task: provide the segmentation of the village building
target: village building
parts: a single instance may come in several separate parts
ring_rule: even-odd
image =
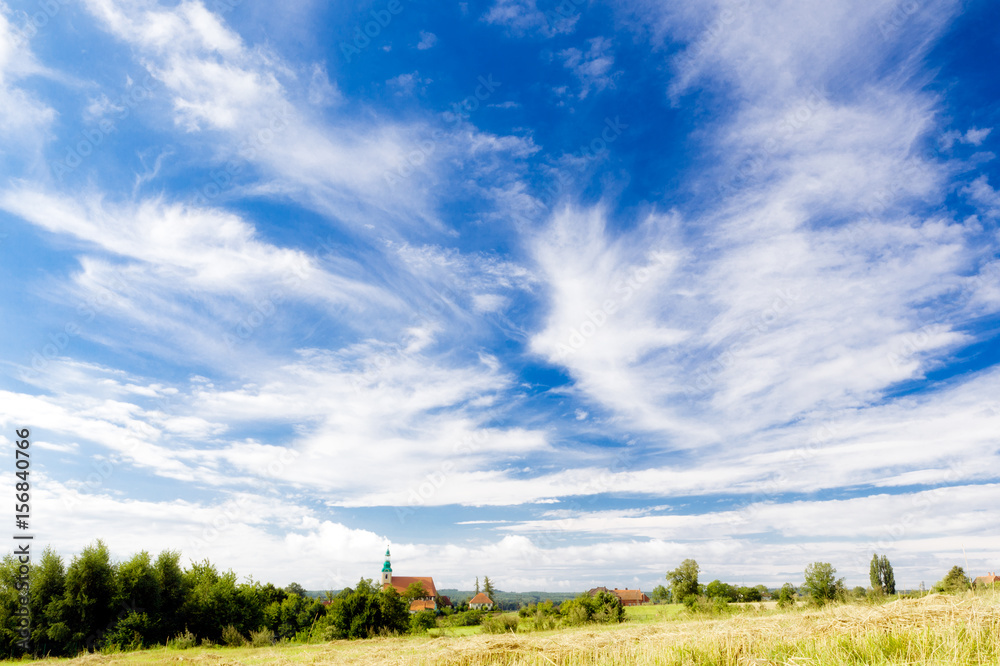
[[[480,592],[471,599],[469,603],[469,608],[481,610],[492,610],[494,606],[494,602],[484,593]]]
[[[619,589],[617,588],[611,589],[601,586],[592,589],[588,591],[588,595],[592,597],[601,592],[608,592],[617,596],[624,606],[635,606],[650,602],[650,598],[640,590]]]
[[[649,597],[640,590],[620,589],[616,588],[611,592],[614,594],[621,600],[623,606],[637,606],[646,603],[650,601]]]
[[[387,548],[381,576],[382,589],[394,588],[399,595],[404,595],[411,584],[418,582],[422,584],[425,592],[425,596],[414,599],[410,602],[409,612],[414,613],[423,610],[431,610],[436,611],[438,607],[437,600],[437,591],[432,576],[394,576],[391,568],[389,548]]]
[[[973,583],[973,587],[988,586],[1000,582],[1000,576],[998,576],[993,572],[983,576],[976,577]]]

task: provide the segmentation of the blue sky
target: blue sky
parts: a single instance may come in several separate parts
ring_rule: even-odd
[[[698,559],[706,582],[799,583],[807,563],[829,560],[851,585],[865,584],[872,551],[889,555],[901,588],[933,583],[957,563],[978,574],[1000,568],[992,511],[1000,499],[996,468],[1000,427],[999,84],[995,76],[1000,9],[987,2],[630,2],[503,0],[479,3],[157,2],[139,0],[27,1],[4,4],[0,23],[0,313],[0,442],[10,453],[15,428],[32,428],[33,531],[68,557],[99,537],[119,556],[168,548],[274,583],[335,589],[378,574],[387,543],[398,574],[433,575],[439,587],[467,587],[484,574],[507,590],[580,590],[597,584],[651,588],[685,557]]]

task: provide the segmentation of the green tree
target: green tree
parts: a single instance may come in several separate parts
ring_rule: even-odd
[[[408,585],[402,596],[408,604],[414,600],[428,596],[428,593],[423,582],[418,580],[413,582]]]
[[[672,592],[662,585],[658,585],[653,590],[651,594],[651,601],[656,604],[665,603],[670,603],[672,596]]]
[[[785,608],[793,606],[795,605],[796,589],[791,583],[785,583],[780,589],[777,595],[777,604],[779,608]]]
[[[116,608],[120,606],[135,607],[140,612],[144,611],[159,614],[162,601],[160,584],[151,558],[148,552],[142,551],[130,559],[114,566],[116,585],[115,597],[113,603]]]
[[[691,559],[685,559],[676,569],[669,571],[666,575],[667,580],[670,581],[671,588],[675,602],[682,602],[686,597],[698,594],[698,574],[700,570],[699,566],[695,560]]]
[[[303,598],[307,598],[308,596],[307,592],[301,585],[296,582],[293,582],[284,588],[285,592],[290,595],[292,594],[296,594]]]
[[[736,588],[736,600],[742,602],[760,602],[763,598],[761,591],[756,587],[740,586],[742,587]]]
[[[625,612],[620,600],[615,594],[605,591],[600,591],[592,597],[588,594],[584,593],[574,599],[563,602],[560,606],[559,610],[565,621],[569,624],[581,624],[591,622],[600,622],[607,623],[624,621]]]
[[[113,625],[116,618],[112,603],[116,593],[116,582],[107,547],[100,539],[95,544],[85,547],[79,556],[75,557],[67,570],[64,596],[66,624],[71,629],[69,652],[75,652],[85,649],[92,651],[101,647],[103,636]]]
[[[22,614],[21,599],[25,581],[21,577],[23,571],[17,557],[8,552],[0,562],[0,656],[9,656],[22,655],[29,648],[30,635],[27,626],[31,620]]]
[[[707,597],[711,599],[716,598],[720,598],[728,602],[733,602],[737,600],[738,595],[737,588],[727,583],[723,583],[717,579],[709,583],[706,587],[705,592]]]
[[[802,589],[803,593],[818,605],[823,605],[843,595],[843,578],[835,579],[836,570],[831,564],[823,562],[816,562],[807,566],[805,570],[805,580]]]
[[[362,578],[354,590],[346,595],[340,595],[335,599],[328,613],[335,638],[365,638],[384,633],[405,633],[410,625],[407,602],[391,587],[381,592],[373,585],[372,580]]]
[[[480,585],[478,576],[476,577],[475,586],[475,594],[479,594],[480,592]]]
[[[893,569],[886,555],[879,556],[873,553],[872,559],[870,563],[870,581],[872,589],[878,593],[891,595],[895,593],[895,585]]]
[[[494,590],[491,582],[488,576],[485,576],[483,583],[483,593],[495,602],[494,595]]]
[[[881,559],[881,567],[885,594],[892,595],[896,594],[896,590],[893,569],[886,555],[883,555]]]
[[[175,636],[185,629],[185,623],[181,612],[190,590],[189,582],[185,577],[180,564],[180,552],[165,550],[160,553],[153,565],[154,574],[160,591],[160,613],[156,627],[156,642],[165,644],[167,640]]]
[[[32,616],[32,649],[37,654],[65,655],[65,639],[69,632],[63,616],[66,572],[62,560],[51,547],[46,547],[40,559],[32,567],[30,577],[30,601]]]
[[[963,568],[956,565],[948,572],[944,578],[933,586],[932,591],[935,592],[952,593],[961,592],[970,589],[971,585],[971,581],[965,573]]]

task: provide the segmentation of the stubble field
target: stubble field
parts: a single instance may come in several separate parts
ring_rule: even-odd
[[[920,599],[903,599],[879,605],[841,605],[815,610],[778,611],[755,606],[733,615],[717,619],[690,617],[674,607],[652,606],[629,609],[629,621],[615,626],[590,626],[502,635],[405,636],[309,645],[285,645],[266,648],[196,648],[181,651],[163,648],[131,653],[87,655],[73,659],[55,659],[21,663],[100,665],[107,664],[210,664],[214,665],[271,664],[442,664],[464,666],[532,664],[587,665],[712,665],[725,666],[883,664],[997,664],[1000,660],[1000,595],[973,595],[962,596],[931,595]]]

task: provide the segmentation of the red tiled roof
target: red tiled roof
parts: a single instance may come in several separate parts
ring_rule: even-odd
[[[404,594],[408,586],[413,583],[418,581],[423,583],[427,596],[432,597],[438,597],[437,592],[432,577],[428,576],[398,576],[392,575],[392,586],[400,595]]]
[[[616,589],[612,592],[620,598],[623,602],[628,601],[634,601],[642,603],[648,602],[649,598],[640,590]]]
[[[992,584],[996,582],[1000,581],[1000,576],[995,575],[993,572],[985,576],[980,576],[976,578],[974,582],[977,584]]]
[[[494,602],[484,593],[481,592],[476,595],[470,600],[469,604],[493,604]]]
[[[448,596],[439,596],[438,599],[441,606],[448,606],[448,607],[452,606],[452,602]]]
[[[415,612],[425,610],[436,610],[435,601],[417,599],[411,602],[409,609],[411,612]]]

